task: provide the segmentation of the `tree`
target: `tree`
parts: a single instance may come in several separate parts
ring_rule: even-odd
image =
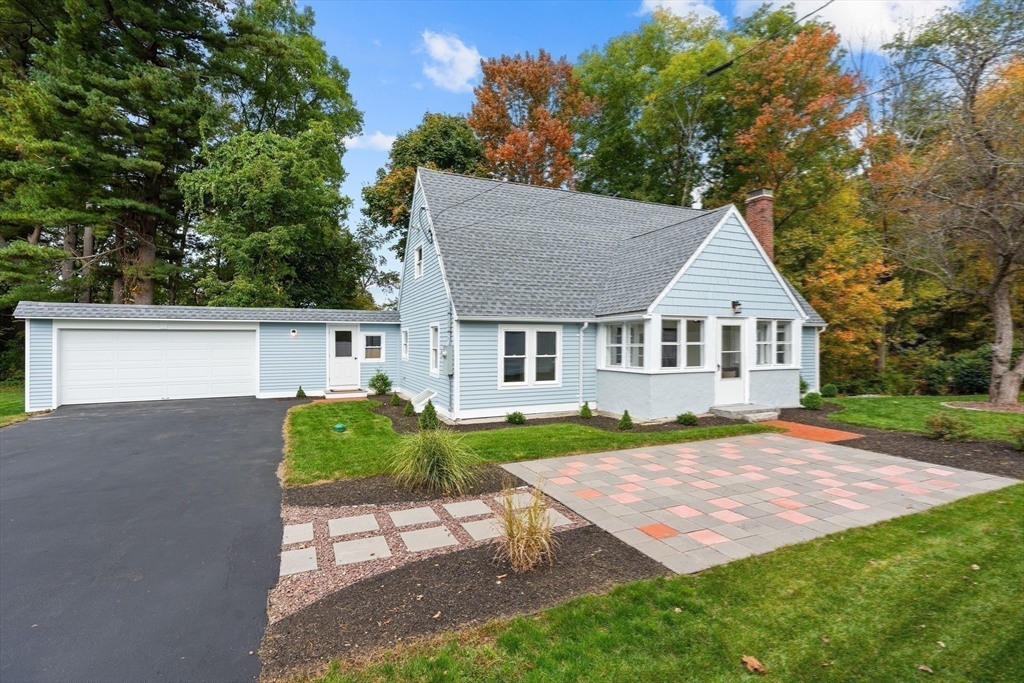
[[[360,231],[371,246],[389,244],[399,260],[404,260],[405,238],[415,181],[416,168],[421,166],[439,170],[465,174],[476,174],[483,159],[483,149],[464,117],[428,112],[417,127],[399,134],[391,148],[387,164],[377,171],[375,183],[362,189],[364,204],[362,212],[365,219]]]
[[[494,177],[530,184],[553,187],[573,186],[576,178],[570,151],[574,142],[573,126],[579,118],[591,115],[596,107],[595,102],[584,93],[570,63],[563,57],[555,62],[545,50],[540,50],[536,58],[529,53],[482,60],[483,82],[474,89],[475,98],[468,121],[484,146],[484,169]]]
[[[888,47],[903,73],[911,72],[929,80],[932,100],[942,105],[939,129],[927,145],[909,149],[900,160],[907,172],[888,176],[905,202],[899,242],[893,248],[907,268],[929,274],[950,290],[986,304],[993,326],[990,401],[1016,404],[1024,375],[1024,355],[1013,362],[1014,318],[1020,316],[1019,280],[1024,268],[1024,62],[1024,25],[1019,21],[1024,3],[981,1],[958,11],[942,11],[916,35],[899,34]]]

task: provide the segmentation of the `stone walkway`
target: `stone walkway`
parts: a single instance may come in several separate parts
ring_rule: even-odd
[[[531,484],[542,478],[545,494],[678,573],[689,573],[789,544],[918,511],[965,496],[1015,484],[1017,480],[943,467],[842,446],[779,435],[762,435],[515,463],[503,467]]]

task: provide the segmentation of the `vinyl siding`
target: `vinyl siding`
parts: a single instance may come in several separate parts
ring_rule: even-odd
[[[809,391],[818,391],[819,387],[819,379],[817,375],[818,364],[817,363],[818,352],[817,343],[818,339],[817,328],[806,326],[802,328],[801,347],[801,360],[800,375],[809,386]]]
[[[697,414],[706,413],[714,402],[714,372],[647,374],[605,370],[598,370],[597,375],[597,406],[599,410],[620,414],[626,409],[634,419],[647,420],[673,417],[687,411]]]
[[[730,216],[725,223],[654,310],[655,313],[670,315],[731,315],[731,301],[741,301],[744,316],[759,317],[792,318],[802,317],[793,304],[782,284],[776,279],[769,266],[755,246],[753,239],[734,216]]]
[[[26,367],[28,383],[26,411],[53,409],[53,351],[52,320],[42,319],[29,319],[27,323],[29,330],[29,341],[30,347],[26,355]]]
[[[500,388],[499,330],[500,322],[460,322],[459,333],[459,411],[495,409],[495,415],[501,415],[508,410],[533,406],[578,403],[579,389],[579,324],[561,324],[561,386],[539,386],[516,388]],[[596,373],[594,369],[596,326],[591,325],[584,332],[583,352],[584,356],[583,391],[585,401],[596,401]],[[507,323],[511,326],[547,325],[542,320],[534,323]]]
[[[293,323],[264,323],[259,325],[259,364],[260,370],[259,393],[294,393],[300,385],[307,394],[322,394],[327,386],[327,351],[326,328],[325,324]],[[291,329],[298,330],[295,338],[290,335]]]
[[[750,390],[750,402],[754,404],[781,407],[799,407],[799,369],[778,369],[776,370],[753,370],[749,372]]]
[[[400,345],[400,326],[396,324],[360,324],[359,339],[360,347],[357,354],[360,359],[360,387],[365,389],[369,387],[369,380],[375,375],[378,370],[383,370],[392,381],[393,387],[398,388]],[[366,359],[363,339],[366,334],[383,335],[384,355],[383,362]]]
[[[411,228],[408,235],[405,261],[402,274],[399,307],[401,327],[409,331],[409,359],[400,359],[397,385],[407,394],[415,395],[428,388],[436,393],[433,402],[436,407],[450,413],[454,408],[450,388],[451,378],[443,373],[443,360],[440,364],[438,376],[431,376],[429,364],[429,326],[434,323],[438,324],[440,347],[452,342],[450,324],[451,307],[443,279],[439,260],[429,228],[429,222],[420,208],[424,203],[422,188],[417,184],[410,213]],[[423,276],[417,280],[414,276],[414,254],[417,246],[423,246]]]

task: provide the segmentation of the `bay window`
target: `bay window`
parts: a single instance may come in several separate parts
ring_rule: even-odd
[[[623,362],[623,324],[605,325],[606,335],[606,346],[607,350],[606,361],[606,366],[621,366]]]
[[[758,320],[756,326],[756,365],[770,365],[772,362],[772,321],[764,320]]]
[[[756,365],[760,366],[781,365],[790,365],[792,361],[792,325],[790,321],[772,320],[758,320],[756,324]]]
[[[680,321],[676,320],[662,320],[661,343],[661,368],[675,368],[679,367],[679,331]]]
[[[686,320],[686,367],[691,368],[704,367],[704,321],[700,320]]]
[[[626,340],[626,366],[634,368],[644,368],[644,322],[625,324]]]
[[[775,325],[776,333],[776,364],[783,365],[789,365],[791,362],[792,339],[790,333],[791,323],[782,321],[776,321]]]
[[[704,320],[663,320],[661,336],[661,368],[702,368],[704,364]]]

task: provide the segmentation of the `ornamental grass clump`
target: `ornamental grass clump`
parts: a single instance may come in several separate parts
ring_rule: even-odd
[[[937,440],[957,442],[969,440],[973,432],[973,425],[963,418],[945,411],[941,411],[924,418],[925,426],[931,436]]]
[[[435,430],[440,428],[441,424],[431,400],[428,401],[419,417],[418,423],[421,430]]]
[[[425,429],[413,434],[403,437],[392,453],[391,471],[402,485],[414,489],[423,489],[429,492],[447,495],[461,495],[468,491],[478,479],[476,467],[478,458],[474,451],[463,443],[462,438],[445,425],[434,429]]]
[[[503,489],[497,520],[499,532],[495,561],[508,561],[515,573],[522,573],[533,569],[543,562],[552,564],[554,560],[554,552],[557,542],[552,533],[552,523],[541,486],[534,488],[529,505],[521,509],[516,509],[516,489],[506,483]]]

